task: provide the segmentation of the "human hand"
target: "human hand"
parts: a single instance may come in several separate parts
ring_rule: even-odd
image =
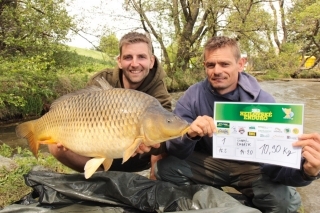
[[[320,172],[320,135],[318,133],[314,133],[310,134],[304,134],[300,136],[298,141],[292,144],[296,147],[298,146],[302,147],[302,155],[305,159],[305,161],[303,167],[305,173],[310,176],[317,176]]]
[[[155,173],[155,166],[156,162],[163,158],[167,156],[167,154],[165,153],[163,153],[159,155],[151,155],[150,164],[151,162],[150,171],[150,175],[149,179],[153,180],[157,180],[154,171]]]
[[[61,144],[62,143],[57,143],[56,145],[59,150],[67,151],[68,149]]]
[[[189,138],[190,137],[192,138],[198,136],[204,137],[203,136],[207,135],[210,137],[212,137],[214,132],[216,132],[216,127],[214,123],[213,118],[205,115],[203,116],[198,116],[191,124],[189,129],[187,133]]]
[[[150,151],[152,147],[154,148],[158,148],[160,147],[160,143],[158,144],[153,145],[149,146],[146,145],[142,143],[143,144],[140,144],[138,148],[136,150],[131,157],[133,157],[137,154],[141,154],[145,153],[150,152]]]

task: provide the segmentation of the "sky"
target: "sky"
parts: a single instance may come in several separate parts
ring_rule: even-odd
[[[126,33],[132,30],[136,30],[140,26],[140,22],[137,17],[137,21],[132,20],[134,17],[128,12],[123,9],[123,4],[125,0],[66,0],[69,6],[66,8],[71,16],[75,16],[77,21],[82,23],[81,25],[86,33],[81,33],[82,36],[69,34],[70,42],[67,42],[68,45],[82,48],[91,49],[95,49],[99,44],[99,38],[108,30],[115,33],[118,39],[119,39]],[[160,56],[162,51],[156,41],[152,41],[155,48],[155,55]]]
[[[108,29],[115,33],[119,40],[122,35],[131,30],[134,26],[138,26],[138,22],[134,24],[132,20],[129,22],[125,17],[130,15],[122,8],[123,0],[111,0],[107,1],[99,0],[91,0],[87,1],[79,0],[67,0],[68,4],[67,9],[70,15],[75,16],[77,20],[81,21],[81,25],[87,33],[81,33],[82,36],[69,34],[71,41],[66,44],[77,47],[91,49],[95,47],[90,43],[91,41],[94,45],[99,45],[99,37]],[[85,37],[86,39],[82,38]]]

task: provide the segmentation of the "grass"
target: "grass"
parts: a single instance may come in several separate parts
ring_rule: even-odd
[[[39,153],[38,161],[28,149],[24,149],[20,147],[13,148],[5,144],[0,146],[0,154],[1,156],[9,158],[14,161],[16,166],[13,166],[9,169],[4,167],[0,168],[0,209],[15,202],[19,200],[26,195],[31,192],[32,188],[28,187],[24,182],[23,175],[28,173],[33,167],[38,165],[42,166],[47,169],[57,172],[62,173],[73,173],[74,171],[70,169],[63,165],[54,158],[51,154],[47,153]]]
[[[113,61],[114,59],[109,57],[106,53],[101,52],[94,50],[87,49],[75,47],[70,47],[71,52],[72,51],[75,51],[77,54],[96,59],[106,61]]]

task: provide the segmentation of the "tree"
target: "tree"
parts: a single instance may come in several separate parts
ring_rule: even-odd
[[[0,3],[0,54],[5,55],[7,54],[12,55],[16,54],[31,55],[39,52],[50,51],[58,45],[66,40],[66,36],[70,28],[73,26],[72,19],[68,14],[65,8],[64,0],[24,0],[20,1],[14,0],[2,0]]]
[[[271,49],[273,49],[273,45],[270,37],[270,29],[273,28],[271,15],[263,9],[263,1],[245,0],[233,0],[228,15],[226,19],[227,21],[225,29],[225,34],[235,37],[241,43],[241,47],[242,51],[247,52],[248,56],[257,54],[263,52],[267,52]]]
[[[115,34],[116,33],[109,33],[108,35],[104,36],[101,37],[98,50],[107,53],[110,57],[114,57],[118,55],[119,53],[119,41]]]
[[[302,68],[304,64],[308,58],[314,56],[316,59],[314,65],[307,69],[311,69],[320,63],[320,34],[319,30],[320,26],[320,13],[319,15],[320,7],[320,0],[296,0],[291,12],[290,19],[290,29],[291,33],[290,37],[291,41],[296,43],[300,45],[300,50],[302,58],[301,64],[295,72],[291,76],[294,78],[298,77],[301,72],[306,69]],[[304,56],[308,56],[305,59]]]
[[[201,52],[201,46],[208,32],[216,34],[218,30],[216,30],[218,25],[215,21],[224,11],[224,9],[227,5],[226,1],[209,1],[195,0],[191,1],[181,0],[174,0],[170,1],[156,0],[149,1],[145,0],[127,0],[125,4],[129,11],[132,7],[139,15],[143,29],[153,35],[161,47],[163,59],[168,76],[172,80],[171,84],[178,81],[178,85],[188,87],[183,77],[186,72],[190,71],[191,67],[190,62],[197,56],[202,63]],[[176,48],[169,48],[175,52],[168,53],[167,45],[168,46],[174,42]],[[173,57],[169,57],[170,54],[176,55]]]
[[[234,37],[240,42],[242,50],[246,52],[249,58],[253,57],[257,59],[260,69],[267,69],[280,71],[287,75],[290,72],[297,66],[296,59],[298,45],[304,45],[301,48],[304,52],[313,50],[317,51],[318,44],[319,6],[319,0],[283,0],[224,0],[220,1],[206,0],[173,0],[169,1],[159,0],[125,0],[125,7],[129,11],[134,11],[140,18],[141,26],[145,31],[151,33],[160,45],[162,52],[162,57],[168,76],[172,79],[171,83],[176,82],[180,85],[185,85],[185,77],[191,70],[195,81],[203,60],[202,55],[202,46],[205,40],[209,37],[219,35],[226,35]],[[307,23],[311,20],[311,24]]]

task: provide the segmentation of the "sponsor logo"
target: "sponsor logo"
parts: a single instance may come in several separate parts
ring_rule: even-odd
[[[271,127],[269,126],[257,126],[258,129],[271,129]]]
[[[229,129],[227,129],[221,128],[223,129],[218,129],[217,132],[217,134],[229,135]]]
[[[291,108],[282,108],[282,110],[285,114],[286,115],[282,118],[292,120],[294,116],[294,113],[293,113]]]
[[[297,128],[295,128],[291,131],[295,134],[299,134],[299,129]]]
[[[285,139],[285,136],[283,135],[273,135],[272,138],[275,139]]]
[[[232,134],[237,134],[238,132],[236,127],[234,125],[232,128]]]
[[[217,122],[217,127],[220,128],[230,128],[230,123],[224,122]]]
[[[245,128],[243,127],[239,127],[238,133],[239,132],[241,134],[245,133]]]
[[[296,136],[287,136],[287,139],[298,140],[298,137]]]
[[[269,130],[261,129],[263,130],[258,130],[258,132],[263,133],[271,133],[272,131],[273,130]]]
[[[282,130],[280,128],[276,128],[275,127],[274,132],[278,133],[282,133]]]
[[[291,132],[290,128],[285,128],[284,131],[286,133],[290,133]]]
[[[270,137],[270,134],[260,134],[260,137]]]
[[[256,136],[256,132],[248,132],[248,136]]]

